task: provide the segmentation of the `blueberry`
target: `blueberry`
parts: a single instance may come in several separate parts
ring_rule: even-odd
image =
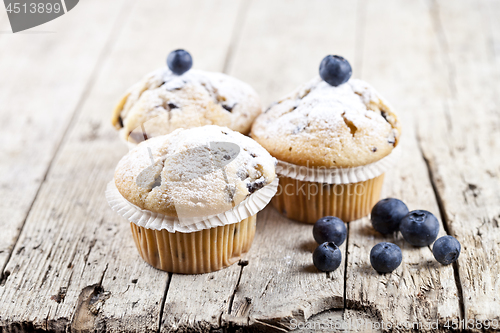
[[[436,217],[430,212],[423,210],[414,210],[409,213],[401,220],[400,227],[400,231],[406,241],[415,246],[421,247],[430,245],[437,237],[439,230],[439,223]]]
[[[181,75],[187,71],[192,67],[193,62],[190,53],[182,49],[172,51],[167,58],[167,64],[170,70],[177,75]]]
[[[434,243],[432,251],[435,258],[440,264],[446,265],[450,264],[454,262],[458,259],[461,250],[461,246],[458,240],[452,236],[444,236],[440,238]]]
[[[397,268],[401,264],[402,260],[402,253],[400,248],[396,245],[392,243],[386,242],[382,242],[377,244],[371,249],[370,254],[370,261],[372,266],[377,272],[382,273],[387,273],[391,272]]]
[[[321,244],[325,242],[333,242],[338,246],[342,245],[346,238],[347,234],[345,223],[340,219],[336,217],[331,216],[327,216],[319,219],[315,224],[313,228],[313,236],[317,243]]]
[[[321,271],[328,272],[333,271],[339,267],[341,263],[341,252],[337,245],[332,242],[324,242],[316,248],[313,254],[313,262],[316,268]]]
[[[348,61],[343,58],[343,57],[335,55],[327,55],[322,61],[320,65],[319,72],[322,79],[328,83],[333,86],[338,86],[348,81],[352,74],[352,69]]]
[[[409,213],[409,211],[407,207],[401,200],[393,198],[385,198],[387,199],[380,200],[373,208],[371,212],[371,221],[374,229],[383,234],[387,234],[392,233],[399,230],[399,225],[403,217]]]

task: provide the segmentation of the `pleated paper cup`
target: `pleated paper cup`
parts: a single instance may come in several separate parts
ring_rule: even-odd
[[[295,220],[307,223],[314,223],[320,218],[326,216],[337,216],[345,222],[353,221],[368,215],[375,204],[379,201],[385,172],[396,163],[399,153],[399,148],[395,148],[392,153],[378,161],[364,166],[349,168],[314,168],[296,165],[282,161],[278,161],[277,172],[280,178],[280,183],[278,191],[271,201],[272,205],[286,217]]]
[[[113,181],[109,183],[106,192],[106,197],[112,209],[130,222],[132,234],[140,256],[148,263],[154,267],[169,272],[187,274],[195,274],[213,272],[229,266],[238,261],[244,253],[248,252],[254,238],[256,227],[256,214],[268,204],[277,191],[278,185],[278,177],[272,183],[255,192],[233,208],[223,213],[211,216],[196,218],[189,223],[184,219],[167,216],[142,209],[129,202],[120,194]]]

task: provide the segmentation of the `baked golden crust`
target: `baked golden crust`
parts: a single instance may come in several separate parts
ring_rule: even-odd
[[[253,121],[261,112],[260,100],[255,90],[242,81],[224,74],[195,70],[191,70],[179,76],[174,74],[166,68],[162,68],[151,73],[142,80],[130,88],[115,107],[111,121],[114,127],[119,129],[124,140],[136,143],[144,140],[144,135],[149,138],[170,133],[178,128],[190,128],[213,124],[226,127],[245,134],[249,133]]]
[[[187,217],[204,217],[225,212],[241,202],[250,194],[271,183],[276,176],[275,171],[276,160],[254,140],[227,128],[213,125],[189,129],[179,129],[168,135],[156,137],[141,143],[120,160],[116,169],[114,179],[116,187],[124,198],[140,208],[169,216]]]
[[[299,88],[273,105],[257,118],[252,128],[251,136],[279,160],[303,166],[332,168],[339,167],[355,167],[373,163],[390,154],[398,142],[401,131],[397,117],[393,110],[373,88],[364,81],[353,79],[337,87],[331,86],[317,77]]]

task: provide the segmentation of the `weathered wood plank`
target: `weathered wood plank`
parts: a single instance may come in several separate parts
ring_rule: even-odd
[[[439,219],[440,213],[429,177],[427,168],[420,151],[414,127],[418,118],[421,126],[426,126],[430,119],[421,119],[414,116],[425,104],[429,90],[440,89],[440,85],[433,80],[426,80],[425,75],[431,74],[433,68],[429,65],[437,55],[431,20],[425,7],[420,2],[372,1],[366,3],[366,14],[363,63],[363,77],[379,89],[398,110],[402,121],[404,133],[401,141],[402,155],[397,166],[387,173],[383,196],[400,198],[412,209],[425,209],[434,213]],[[383,321],[392,325],[403,324],[397,331],[411,331],[411,327],[404,327],[406,323],[418,323],[420,331],[432,331],[436,323],[442,326],[449,320],[460,319],[459,295],[452,266],[442,266],[436,262],[429,248],[416,248],[404,242],[400,234],[385,237],[374,231],[367,217],[350,225],[346,289],[347,307],[366,310],[377,318],[379,323]],[[403,252],[403,264],[391,274],[380,275],[372,269],[369,259],[369,252],[374,245],[382,241],[390,241],[400,246]],[[441,223],[440,236],[447,233]],[[384,10],[389,5],[392,11]]]
[[[445,267],[436,262],[429,248],[415,248],[404,241],[400,234],[384,236],[373,229],[368,217],[350,224],[346,289],[346,308],[363,310],[377,318],[376,322],[389,323],[393,325],[417,322],[424,325],[437,323],[442,326],[449,320],[460,319],[459,297],[452,266]],[[417,209],[425,209],[432,212],[439,217],[439,211],[428,176],[425,163],[421,157],[413,132],[408,126],[405,130],[405,138],[400,142],[405,149],[398,167],[387,174],[382,197],[397,197],[407,203],[410,210]],[[399,246],[403,252],[403,264],[392,273],[383,275],[377,273],[370,265],[369,252],[374,245],[384,241],[392,242]],[[432,327],[419,327],[421,331],[431,331]],[[447,234],[441,224],[440,236]],[[403,327],[400,331],[412,331]]]
[[[40,34],[12,34],[5,12],[1,10],[3,19],[0,25],[0,30],[7,32],[0,34],[0,72],[2,76],[0,83],[0,122],[2,126],[3,143],[0,149],[0,222],[0,270],[5,266],[37,192],[63,135],[90,81],[118,14],[117,10],[122,2],[104,4],[97,1],[88,1],[83,5],[79,6],[77,10],[44,25],[44,29],[56,32]],[[93,20],[98,20],[101,24],[81,28]]]
[[[328,273],[319,272],[312,263],[312,253],[317,245],[312,235],[312,225],[302,223],[287,219],[280,215],[278,211],[272,207],[268,207],[257,217],[259,218],[256,235],[252,251],[247,255],[248,263],[243,269],[230,314],[224,317],[225,321],[232,324],[244,326],[248,325],[257,328],[288,329],[292,328],[295,321],[303,323],[311,316],[332,308],[344,308],[344,276],[346,243],[340,246],[343,257],[342,265],[334,272]]]
[[[427,9],[417,2],[377,1],[356,9],[351,2],[333,3],[310,1],[306,10],[300,2],[258,1],[250,4],[241,39],[237,39],[228,71],[256,87],[267,104],[316,74],[318,62],[327,53],[338,53],[357,60],[353,70],[371,83],[398,108],[404,125],[403,154],[399,167],[387,176],[384,195],[403,198],[411,209],[424,208],[439,213],[420,148],[427,159],[448,230],[462,242],[463,252],[458,264],[467,319],[498,319],[499,307],[498,229],[500,198],[498,147],[499,72],[497,47],[499,38],[496,18],[500,13],[496,2],[429,2]],[[0,281],[0,326],[61,330],[157,330],[168,274],[150,268],[138,257],[126,224],[108,209],[102,193],[116,163],[125,151],[108,122],[109,111],[120,93],[145,73],[163,63],[165,55],[174,47],[185,47],[194,54],[195,67],[221,71],[231,38],[230,32],[238,18],[238,3],[223,0],[216,4],[147,2],[137,3],[115,43],[86,101],[74,127],[66,138],[39,193],[7,268],[10,274]],[[194,276],[173,275],[168,289],[161,330],[216,329],[227,324],[265,330],[291,329],[291,319],[313,323],[344,323],[349,319],[365,319],[373,323],[417,321],[425,323],[460,317],[459,296],[452,267],[437,266],[428,248],[412,249],[399,237],[383,237],[372,231],[367,218],[350,224],[346,301],[348,310],[327,310],[343,305],[343,271],[334,279],[312,270],[310,257],[313,246],[311,227],[283,219],[270,207],[259,214],[258,233],[246,267],[236,265],[217,273]],[[3,222],[14,231],[0,235],[0,267],[8,258],[19,224],[25,217],[34,196],[70,117],[91,67],[85,64],[92,52],[81,55],[50,42],[54,36],[24,35],[22,41],[35,40],[34,45],[15,45],[17,59],[0,52],[0,70],[21,75],[0,87],[0,109],[0,120],[6,125],[7,143],[14,148],[0,153],[0,186],[0,201],[13,219]],[[32,58],[21,53],[43,47],[45,42],[52,46],[49,54],[65,53],[78,57],[77,83],[68,80],[74,73],[55,75],[47,69],[24,68]],[[403,265],[391,275],[378,275],[370,268],[368,255],[372,245],[383,240],[392,240],[403,248]],[[20,93],[28,73],[34,72],[31,100]],[[44,102],[43,94],[51,96],[62,81],[67,84],[56,102]],[[41,66],[51,67],[51,60],[40,51]],[[1,50],[9,44],[3,33],[0,37]],[[49,109],[46,114],[37,109],[39,105]],[[22,142],[20,131],[28,131]],[[418,124],[416,135],[412,124]]]
[[[232,63],[231,72],[244,79],[258,89],[266,105],[317,75],[319,63],[324,56],[331,53],[341,54],[350,59],[354,59],[356,40],[356,6],[351,2],[308,1],[307,7],[296,1],[255,1],[250,8],[246,23]],[[256,237],[253,247],[248,256],[249,264],[243,268],[241,278],[235,295],[230,314],[222,317],[228,324],[238,326],[250,326],[256,329],[267,330],[290,329],[292,319],[303,322],[313,315],[332,308],[342,308],[344,304],[344,261],[339,269],[330,274],[318,272],[312,264],[312,252],[316,246],[312,234],[312,226],[295,222],[282,217],[274,208],[269,207],[259,215]],[[340,249],[344,256],[346,251],[344,243]],[[253,62],[254,66],[244,66]]]
[[[184,47],[194,53],[195,67],[207,69],[221,68],[230,40],[231,25],[226,18],[234,16],[238,5],[232,1],[226,0],[209,3],[164,1],[134,2],[121,13],[123,28],[106,54],[102,68],[71,130],[56,157],[29,215],[20,238],[6,267],[10,273],[0,288],[0,326],[49,329],[59,331],[71,330],[78,331],[100,330],[117,331],[158,331],[161,307],[169,274],[149,267],[138,255],[126,222],[108,208],[104,195],[105,186],[112,178],[114,167],[127,150],[108,121],[113,105],[127,87],[141,78],[146,72],[163,65],[168,52],[175,48]]]
[[[425,118],[433,117],[433,121],[419,127],[422,149],[431,169],[434,182],[450,232],[462,242],[462,254],[457,264],[462,288],[465,319],[482,323],[486,320],[500,320],[500,258],[498,254],[500,247],[498,234],[500,217],[500,160],[498,156],[500,137],[500,108],[498,79],[500,75],[500,66],[492,43],[495,39],[488,24],[491,19],[498,20],[498,6],[484,7],[488,2],[465,1],[456,2],[437,1],[431,3],[430,10],[434,18],[441,54],[446,72],[449,94],[441,97],[442,107],[436,110],[425,110],[420,117]],[[489,13],[490,9],[497,12]]]
[[[241,268],[237,263],[225,269],[212,273],[197,275],[185,275],[173,274],[172,278],[168,291],[162,318],[161,332],[188,332],[192,331],[203,332],[220,329],[222,321],[223,314],[228,312],[232,300],[232,296],[239,279]]]
[[[165,306],[162,329],[183,331],[189,328],[199,330],[229,325],[242,326],[253,325],[265,328],[272,324],[249,322],[250,314],[260,320],[273,316],[278,317],[305,310],[306,318],[327,308],[343,306],[343,267],[329,277],[331,282],[324,285],[317,282],[325,280],[325,274],[313,272],[311,253],[313,249],[312,226],[285,220],[270,207],[258,215],[258,229],[252,249],[246,257],[250,263],[242,268],[243,274],[233,301],[233,295],[241,270],[241,266],[233,266],[225,270],[207,275],[191,276],[173,275]],[[330,51],[327,45],[316,43],[321,38],[343,41],[336,44],[337,51],[352,56],[354,49],[354,41],[349,39],[340,32],[341,18],[347,14],[354,18],[355,9],[345,3],[327,5],[327,11],[320,17],[321,25],[315,25],[318,13],[325,2],[309,2],[306,13],[303,6],[277,1],[270,2],[258,1],[249,6],[247,16],[241,19],[245,24],[242,29],[242,35],[235,45],[234,56],[227,67],[230,73],[253,85],[261,94],[264,104],[289,91],[316,74],[318,64],[322,57]],[[304,21],[308,31],[290,33],[290,23],[297,19]],[[280,300],[276,295],[284,295],[300,285],[303,289],[302,301],[291,294]],[[277,234],[283,239],[284,248],[278,257],[273,247]],[[269,79],[277,81],[269,87],[261,88],[269,83]],[[263,72],[271,72],[277,74],[263,77]],[[280,309],[273,306],[279,303],[286,304]],[[335,13],[336,20],[331,20],[331,13]],[[311,295],[311,304],[305,299]],[[256,281],[247,279],[249,274]],[[312,40],[305,36],[316,36]],[[334,39],[330,34],[335,31]],[[296,244],[302,244],[299,249]]]

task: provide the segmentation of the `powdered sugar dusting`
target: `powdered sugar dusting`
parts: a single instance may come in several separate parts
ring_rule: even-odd
[[[115,175],[115,182],[122,195],[127,199],[127,189],[139,187],[141,191],[146,193],[143,199],[143,208],[165,214],[169,207],[173,205],[178,216],[188,217],[209,215],[223,212],[246,198],[254,190],[271,183],[275,177],[275,159],[270,156],[268,152],[252,139],[224,127],[213,125],[184,130],[179,129],[166,136],[155,137],[140,144],[126,155],[119,163]],[[136,181],[147,177],[151,179],[141,182]],[[124,186],[119,184],[125,180]],[[155,183],[154,178],[160,181]],[[140,188],[146,185],[146,189]],[[158,168],[159,163],[162,167]]]
[[[208,92],[215,102],[220,104],[229,109],[233,109],[238,104],[247,104],[248,100],[256,98],[256,94],[252,87],[241,81],[225,74],[221,73],[192,69],[182,75],[176,75],[166,67],[155,70],[147,75],[144,80],[131,87],[129,97],[122,112],[122,118],[126,118],[128,112],[135,104],[145,90],[150,90],[162,87],[163,90],[169,91],[173,91],[181,89],[187,85],[193,85],[204,89]],[[152,103],[149,109],[154,109],[158,103]]]
[[[322,80],[318,76],[281,100],[268,111],[273,113],[273,117],[279,121],[269,122],[266,127],[261,127],[254,129],[255,134],[261,136],[270,133],[281,135],[291,134],[296,135],[313,136],[324,131],[333,132],[344,126],[349,122],[357,128],[370,128],[368,135],[375,135],[381,132],[385,132],[390,125],[380,114],[380,110],[373,110],[371,106],[380,103],[381,99],[376,91],[367,83],[361,80],[353,79],[342,85],[334,87]]]

